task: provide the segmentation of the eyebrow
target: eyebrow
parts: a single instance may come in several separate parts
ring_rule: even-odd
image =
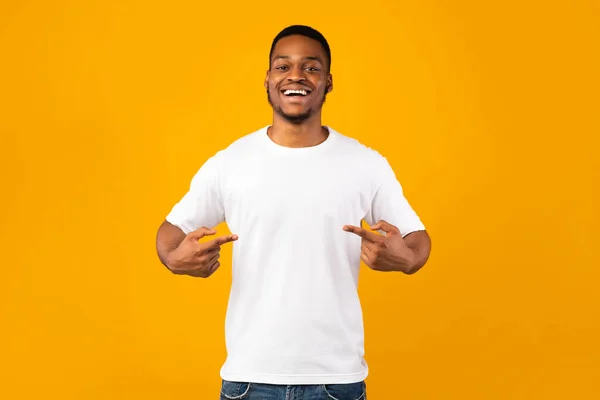
[[[323,64],[323,62],[320,57],[316,56],[306,56],[301,59],[303,60],[313,60]],[[289,59],[292,57],[283,55],[278,55],[273,58],[273,62],[279,59]]]

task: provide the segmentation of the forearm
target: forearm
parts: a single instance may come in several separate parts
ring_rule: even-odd
[[[166,221],[164,221],[159,228],[157,233],[156,246],[158,256],[162,264],[169,268],[167,261],[167,258],[170,252],[176,249],[186,236],[182,230]]]
[[[416,231],[404,237],[405,243],[412,253],[404,265],[400,266],[402,271],[407,274],[413,274],[423,267],[426,263],[429,257],[431,248],[431,241],[427,231]]]

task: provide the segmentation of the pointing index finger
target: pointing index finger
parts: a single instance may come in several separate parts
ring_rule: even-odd
[[[234,234],[233,234],[232,235],[222,236],[215,239],[208,243],[210,243],[210,244],[208,248],[214,248],[219,247],[224,244],[238,240],[238,236]]]

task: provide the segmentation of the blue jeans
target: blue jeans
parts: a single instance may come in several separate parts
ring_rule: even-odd
[[[366,385],[364,381],[348,384],[303,385],[280,385],[262,384],[243,382],[232,382],[223,380],[220,400],[366,400]]]

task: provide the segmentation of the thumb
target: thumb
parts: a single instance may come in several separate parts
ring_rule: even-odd
[[[189,233],[186,237],[186,238],[197,242],[199,240],[205,236],[209,235],[213,235],[216,234],[216,230],[210,229],[206,227],[201,227],[192,232]]]
[[[388,234],[394,234],[399,233],[399,229],[395,226],[383,220],[380,220],[379,222],[369,228],[371,228],[371,230],[381,230],[387,233]]]

